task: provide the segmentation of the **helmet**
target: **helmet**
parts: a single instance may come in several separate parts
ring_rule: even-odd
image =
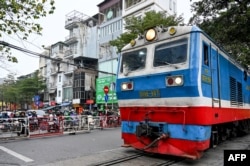
[[[19,116],[19,112],[16,112],[15,115],[18,116]]]

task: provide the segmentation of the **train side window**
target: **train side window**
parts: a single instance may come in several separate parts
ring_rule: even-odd
[[[247,81],[247,73],[244,69],[244,81]]]
[[[209,66],[209,50],[208,47],[209,49],[208,44],[207,46],[204,42],[203,44],[203,63],[204,65]]]

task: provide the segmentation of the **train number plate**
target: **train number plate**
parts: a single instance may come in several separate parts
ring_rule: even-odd
[[[139,97],[142,98],[159,98],[160,96],[160,91],[158,90],[149,90],[145,91],[139,91]]]

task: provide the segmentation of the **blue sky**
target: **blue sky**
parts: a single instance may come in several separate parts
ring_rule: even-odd
[[[39,22],[43,28],[43,36],[33,36],[29,38],[29,42],[20,42],[20,40],[16,40],[15,37],[4,37],[3,40],[16,45],[36,52],[41,53],[43,50],[41,46],[43,45],[48,46],[55,43],[59,41],[64,41],[66,36],[68,36],[68,30],[64,29],[65,21],[65,17],[70,11],[76,10],[90,16],[92,16],[98,12],[98,8],[96,5],[104,1],[104,0],[62,0],[57,0],[55,5],[56,9],[55,13],[39,20]],[[12,50],[13,54],[18,58],[18,64],[12,64],[10,63],[6,65],[11,71],[17,74],[17,76],[29,74],[38,68],[39,63],[39,58],[35,56],[27,55],[17,51]],[[190,0],[177,0],[177,15],[183,14],[185,19],[185,23],[187,22],[189,17],[191,17],[190,8]],[[7,76],[8,72],[0,68],[0,78]]]

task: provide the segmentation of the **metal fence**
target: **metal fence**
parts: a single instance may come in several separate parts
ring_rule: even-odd
[[[14,137],[29,137],[29,119],[27,118],[10,118],[6,119],[1,119],[0,122],[0,138],[5,139],[11,138]]]
[[[120,118],[117,116],[106,116],[78,115],[72,115],[70,116],[58,116],[54,117],[50,116],[39,118],[35,117],[29,118],[9,118],[0,120],[0,139],[21,138],[29,138],[49,136],[55,135],[70,134],[75,134],[79,132],[89,132],[95,129],[102,129],[120,126]]]

